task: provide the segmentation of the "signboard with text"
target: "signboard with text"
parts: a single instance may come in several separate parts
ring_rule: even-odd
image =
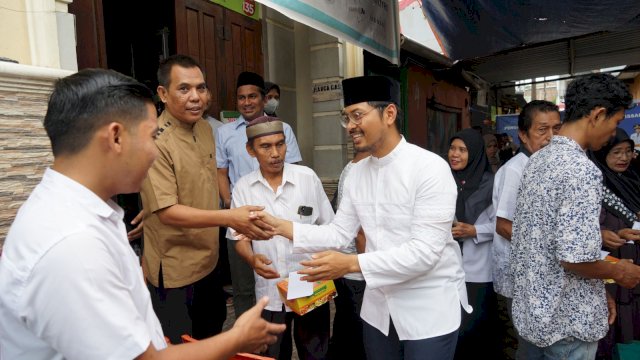
[[[211,2],[222,6],[235,12],[242,14],[255,20],[260,20],[260,5],[254,0],[208,0]]]
[[[395,64],[399,64],[400,31],[397,0],[256,0],[264,5],[275,10],[296,21],[304,24],[314,29],[351,42],[376,55],[384,58]]]

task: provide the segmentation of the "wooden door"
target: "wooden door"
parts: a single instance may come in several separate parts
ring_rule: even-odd
[[[107,68],[107,57],[104,25],[102,0],[76,0],[68,5],[68,12],[75,15],[76,35],[76,47],[78,66],[79,70],[86,68]]]
[[[243,71],[252,71],[263,74],[263,60],[261,44],[262,35],[260,22],[249,18],[204,0],[176,0],[175,6],[176,22],[176,45],[177,53],[188,55],[197,60],[204,69],[207,84],[212,94],[212,109],[214,114],[218,114],[222,110],[232,110],[236,109],[235,96],[235,85],[238,74]]]

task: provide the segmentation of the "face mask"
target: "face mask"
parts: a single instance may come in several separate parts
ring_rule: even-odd
[[[274,98],[270,99],[269,99],[265,106],[264,111],[268,114],[274,114],[277,109],[279,105],[279,101]]]

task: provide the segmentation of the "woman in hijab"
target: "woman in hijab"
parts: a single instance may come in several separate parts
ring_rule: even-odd
[[[497,342],[494,329],[497,313],[497,301],[492,281],[492,242],[495,225],[495,213],[492,204],[493,173],[486,155],[483,138],[476,130],[466,129],[459,132],[451,139],[448,154],[449,163],[458,188],[458,196],[456,206],[456,216],[452,230],[452,236],[461,242],[469,303],[475,309],[470,315],[464,312],[455,359],[475,359],[480,354],[487,355],[491,358],[497,358]]]
[[[495,174],[501,165],[500,159],[498,155],[498,145],[497,140],[494,134],[484,134],[483,137],[486,153],[492,172]]]
[[[604,147],[598,151],[590,152],[590,157],[603,173],[603,200],[600,218],[600,224],[604,249],[611,252],[612,256],[621,259],[631,259],[636,265],[640,264],[640,217],[640,177],[630,166],[633,156],[634,142],[630,140],[625,131],[618,127],[615,137]],[[617,317],[608,334],[599,343],[597,358],[607,359],[611,358],[613,349],[616,343],[625,343],[634,340],[640,340],[640,286],[630,289],[626,289],[615,284],[608,284],[607,289],[616,301]]]

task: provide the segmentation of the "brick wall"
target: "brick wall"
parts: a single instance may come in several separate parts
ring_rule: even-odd
[[[30,66],[0,62],[0,249],[17,211],[39,181],[45,169],[51,164],[53,159],[50,149],[49,141],[42,125],[49,94],[56,79],[70,74],[70,72],[52,69],[39,68]]]

